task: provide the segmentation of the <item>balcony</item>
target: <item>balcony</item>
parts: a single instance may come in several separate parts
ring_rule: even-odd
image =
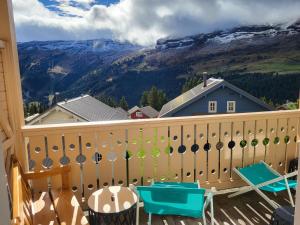
[[[299,155],[298,148],[300,129],[300,110],[239,114],[141,120],[135,121],[117,121],[107,122],[28,126],[24,125],[20,77],[19,72],[16,45],[10,0],[0,0],[0,74],[0,149],[4,152],[0,156],[0,194],[1,202],[0,207],[1,217],[6,225],[24,209],[20,199],[13,198],[17,193],[7,193],[6,181],[10,181],[10,155],[15,154],[26,172],[45,170],[64,165],[70,167],[70,175],[67,180],[71,183],[70,189],[83,209],[87,209],[87,200],[94,191],[105,186],[115,185],[126,186],[130,184],[141,185],[149,185],[152,180],[161,181],[193,182],[199,180],[202,187],[208,188],[215,187],[217,191],[214,199],[215,217],[216,224],[268,224],[273,210],[268,203],[253,192],[244,195],[236,198],[227,198],[227,194],[246,184],[234,173],[233,168],[246,166],[263,160],[283,175],[287,172],[290,161]],[[184,217],[172,216],[154,217],[153,224],[203,224],[203,221]],[[54,177],[46,182],[36,180],[30,183],[30,188],[35,194],[50,187],[54,189],[63,186],[59,178]],[[269,196],[281,204],[289,204],[287,195],[283,194],[276,196]],[[296,197],[296,224],[299,220],[299,190]],[[146,215],[141,211],[140,224],[146,224]],[[209,211],[206,218],[211,219]],[[71,218],[73,214],[66,215]]]
[[[149,185],[153,179],[159,181],[193,182],[199,180],[202,187],[208,188],[215,187],[218,191],[215,199],[216,221],[222,225],[225,220],[229,224],[248,224],[267,224],[273,209],[261,198],[255,193],[250,193],[241,197],[229,199],[225,196],[237,188],[245,185],[232,169],[236,167],[243,167],[263,160],[283,174],[287,171],[290,160],[297,157],[296,143],[299,118],[299,111],[280,111],[274,112],[177,118],[89,123],[51,125],[23,126],[22,133],[26,147],[27,163],[29,170],[39,171],[62,165],[71,165],[71,184],[72,190],[84,208],[88,198],[95,190],[105,186],[116,185],[128,186],[129,184],[142,185]],[[197,220],[193,220],[179,217],[168,218],[154,217],[158,224],[162,224],[164,219],[169,225],[171,220],[182,221],[186,224],[196,224]],[[34,182],[32,187],[36,192],[46,189],[48,184],[44,182]],[[276,200],[286,205],[288,196],[284,194],[277,196]],[[52,188],[61,187],[60,180],[52,179],[51,184]],[[141,224],[146,224],[146,217],[143,218]]]

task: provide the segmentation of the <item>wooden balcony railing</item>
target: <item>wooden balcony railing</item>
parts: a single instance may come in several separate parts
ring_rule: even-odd
[[[152,179],[190,182],[199,179],[202,186],[213,186],[219,189],[229,188],[241,185],[241,181],[233,172],[232,168],[245,166],[263,160],[282,173],[286,172],[289,161],[297,156],[296,144],[299,127],[300,110],[286,111],[223,115],[141,120],[84,123],[51,125],[26,126],[21,130],[25,139],[29,170],[38,170],[60,165],[71,165],[71,178],[72,190],[77,193],[78,197],[86,198],[97,188],[107,185],[127,185],[131,183],[142,185],[147,185]],[[36,181],[33,186],[38,190],[46,185]],[[52,187],[61,186],[60,180],[51,180]]]

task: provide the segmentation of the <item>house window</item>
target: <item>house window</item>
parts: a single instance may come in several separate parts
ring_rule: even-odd
[[[236,111],[236,102],[234,101],[227,101],[227,112],[232,113]]]
[[[216,113],[217,111],[217,101],[209,101],[208,108],[209,113]]]
[[[140,118],[144,116],[143,115],[142,112],[137,111],[136,113],[136,117]]]

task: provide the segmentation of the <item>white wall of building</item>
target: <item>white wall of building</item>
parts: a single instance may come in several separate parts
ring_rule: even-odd
[[[82,122],[86,121],[82,119],[71,113],[61,109],[57,107],[54,109],[49,111],[35,119],[31,122],[29,123],[30,125],[49,124],[70,123],[78,122]]]

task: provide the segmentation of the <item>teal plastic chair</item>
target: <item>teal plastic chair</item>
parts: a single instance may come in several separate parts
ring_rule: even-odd
[[[206,190],[198,187],[198,183],[186,183],[164,182],[155,182],[150,186],[138,186],[137,191],[139,198],[143,201],[144,205],[144,209],[149,215],[148,224],[151,224],[151,218],[152,214],[161,215],[175,215],[192,217],[197,218],[203,218],[204,223],[206,225],[205,210],[210,203],[211,209],[212,225],[213,223],[213,204],[212,193],[210,192],[206,195]]]
[[[181,182],[154,182],[153,181],[152,186],[156,186],[173,187],[178,187],[189,188],[193,188],[197,189],[201,187],[200,186],[199,183],[195,183]]]
[[[243,180],[249,184],[249,187],[244,188],[228,197],[232,197],[254,190],[264,198],[268,202],[275,208],[279,208],[277,207],[281,206],[266,196],[262,191],[266,191],[269,192],[274,193],[282,191],[288,191],[289,196],[290,200],[292,206],[294,206],[294,202],[289,188],[295,188],[298,183],[294,180],[287,179],[294,176],[298,173],[297,171],[284,175],[279,174],[278,172],[272,169],[269,165],[262,161],[261,162],[242,168],[235,168],[234,170]]]

